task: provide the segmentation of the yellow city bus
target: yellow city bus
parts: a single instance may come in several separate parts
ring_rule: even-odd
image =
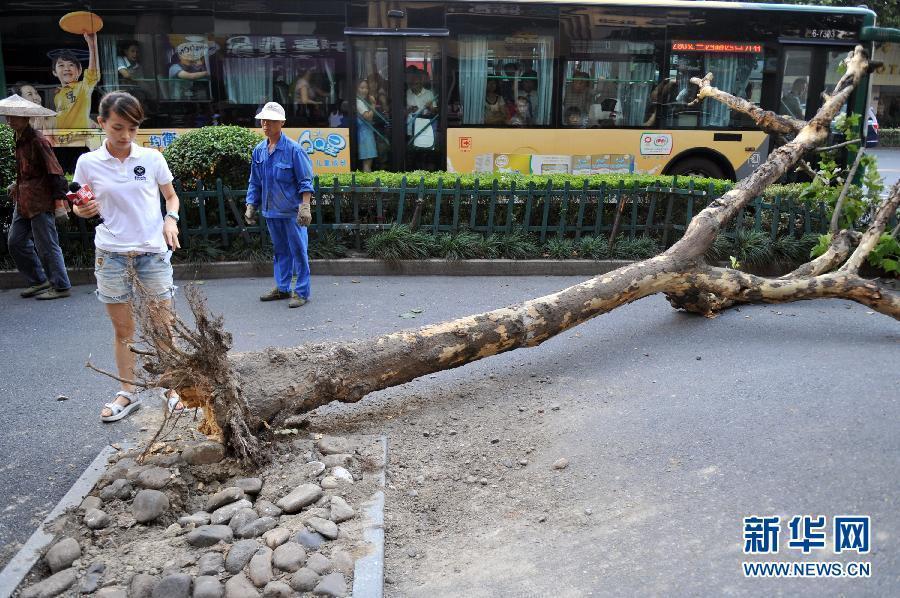
[[[37,3],[24,0],[6,0],[0,30],[0,86],[60,111],[60,116],[39,123],[67,164],[102,140],[96,125],[96,109],[101,94],[116,89],[129,90],[145,102],[148,115],[140,143],[162,149],[187,130],[216,123],[255,127],[254,115],[265,101],[277,100],[287,108],[286,132],[304,145],[319,173],[358,170],[443,170],[461,172],[698,174],[737,180],[755,169],[778,141],[759,131],[747,117],[710,100],[695,104],[696,88],[689,80],[712,72],[716,86],[777,112],[807,119],[821,104],[821,93],[839,78],[837,65],[850,49],[874,29],[875,14],[867,9],[729,2],[657,1],[493,1],[223,0]],[[849,103],[849,111],[862,112],[867,108],[868,86],[863,84]],[[59,64],[79,70],[77,81],[63,81]],[[73,101],[83,91],[91,101]]]

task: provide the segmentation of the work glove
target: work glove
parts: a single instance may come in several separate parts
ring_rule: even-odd
[[[245,212],[245,219],[247,224],[252,226],[256,224],[256,207],[252,204],[247,204]]]
[[[309,226],[312,221],[311,209],[309,203],[304,202],[300,204],[298,211],[297,219],[297,223],[302,226]]]

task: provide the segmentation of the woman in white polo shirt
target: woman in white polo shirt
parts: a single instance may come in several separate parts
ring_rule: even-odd
[[[170,261],[172,250],[179,248],[178,234],[179,200],[172,184],[173,177],[161,152],[134,144],[134,139],[145,114],[138,100],[125,92],[110,92],[100,102],[98,122],[107,136],[100,148],[79,157],[73,179],[83,187],[88,184],[96,198],[74,208],[75,214],[82,218],[101,217],[104,221],[96,227],[95,240],[96,251],[95,270],[98,285],[97,296],[105,305],[115,332],[114,352],[119,377],[127,381],[134,378],[135,355],[129,348],[135,329],[131,303],[133,286],[126,270],[132,266],[138,279],[159,308],[159,317],[168,318],[175,289]],[[123,382],[115,399],[104,406],[100,419],[106,422],[119,420],[141,407],[133,385]],[[184,408],[174,390],[168,390],[167,395],[169,411],[178,411]],[[161,214],[159,192],[165,197],[166,215]]]

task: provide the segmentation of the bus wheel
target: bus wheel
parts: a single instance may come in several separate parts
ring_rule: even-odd
[[[714,162],[708,159],[700,157],[690,157],[678,161],[669,170],[667,174],[671,175],[703,177],[721,179],[726,178],[722,168]]]

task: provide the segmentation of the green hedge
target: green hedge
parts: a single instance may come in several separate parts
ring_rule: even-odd
[[[15,150],[14,133],[11,127],[5,124],[0,124],[0,195],[5,194],[7,188],[15,179],[16,174],[15,165]]]
[[[900,147],[900,128],[883,128],[879,130],[879,147]]]
[[[253,149],[264,137],[247,128],[235,126],[210,126],[190,131],[178,136],[175,140],[164,152],[165,157],[175,178],[183,182],[201,180],[207,187],[214,186],[216,178],[221,178],[224,184],[234,189],[246,189],[249,178],[251,156]]]

